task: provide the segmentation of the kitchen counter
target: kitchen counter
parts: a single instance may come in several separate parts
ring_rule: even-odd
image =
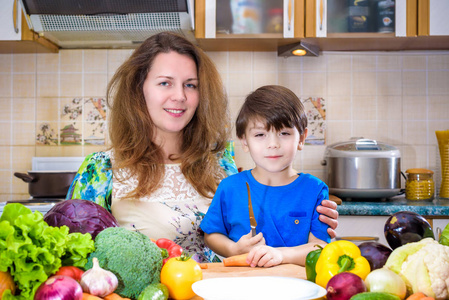
[[[404,195],[384,200],[351,201],[343,200],[341,205],[338,205],[337,210],[340,216],[388,216],[400,211],[410,211],[415,212],[425,217],[427,216],[438,217],[449,217],[449,199],[435,199],[432,201],[411,201],[405,199]]]

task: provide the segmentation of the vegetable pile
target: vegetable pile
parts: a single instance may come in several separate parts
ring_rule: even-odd
[[[438,300],[449,299],[449,223],[444,230],[438,240],[435,240],[431,226],[423,217],[413,212],[402,211],[394,214],[387,220],[384,230],[387,241],[392,250],[386,246],[376,242],[365,242],[358,246],[348,241],[334,241],[322,248],[310,251],[306,258],[306,271],[307,279],[326,288],[328,300],[369,300],[373,299],[388,300]],[[359,261],[359,257],[365,257],[367,262]],[[364,285],[367,291],[363,291]]]
[[[94,249],[94,243],[90,234],[70,233],[68,226],[56,227],[49,226],[43,219],[42,213],[38,212],[33,213],[30,209],[19,203],[11,203],[6,205],[0,218],[0,271],[10,273],[16,284],[18,295],[13,295],[10,289],[4,291],[2,300],[13,299],[32,299],[40,285],[44,282],[63,265],[83,267],[87,261],[87,257]]]

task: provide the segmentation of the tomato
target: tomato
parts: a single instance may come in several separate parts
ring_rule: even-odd
[[[161,273],[161,282],[167,286],[170,298],[177,300],[189,299],[195,296],[195,294],[192,289],[192,284],[197,281],[202,280],[202,271],[199,264],[191,258],[187,254],[183,253],[180,257],[174,257],[169,259],[162,268]]]
[[[80,283],[81,277],[83,275],[84,271],[76,267],[72,266],[63,266],[53,275],[63,275],[68,276],[74,279]]]

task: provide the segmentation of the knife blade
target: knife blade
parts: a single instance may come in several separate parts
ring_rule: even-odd
[[[255,218],[252,206],[250,190],[249,184],[246,182],[247,189],[248,193],[248,201],[249,217],[251,229],[252,236],[254,237],[256,234],[256,230],[257,222]]]

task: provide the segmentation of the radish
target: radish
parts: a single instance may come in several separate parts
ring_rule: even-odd
[[[327,300],[348,300],[354,295],[362,292],[366,292],[367,290],[366,286],[363,280],[358,275],[348,272],[343,272],[333,276],[326,285],[327,295]]]

